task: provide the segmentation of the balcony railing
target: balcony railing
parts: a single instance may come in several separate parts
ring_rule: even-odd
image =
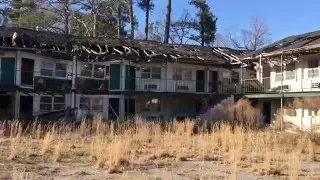
[[[263,78],[262,81],[255,78],[249,79],[244,79],[242,82],[242,89],[244,93],[251,93],[262,92],[266,92],[270,91],[270,77],[265,77],[267,78]]]

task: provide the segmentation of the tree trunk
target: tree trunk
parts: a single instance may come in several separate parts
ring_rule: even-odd
[[[145,40],[148,40],[148,36],[149,32],[148,34],[149,28],[149,19],[150,5],[150,0],[147,0],[146,12],[145,17],[146,15],[145,22],[145,36],[146,34]]]
[[[92,36],[95,37],[96,37],[97,21],[97,15],[95,12],[93,15],[93,22],[94,20],[93,25],[93,31]]]
[[[202,8],[200,10],[200,32],[201,42],[201,46],[204,46],[205,45],[204,38],[204,22],[203,17],[202,17],[204,12]]]
[[[166,13],[166,19],[165,30],[165,34],[164,43],[167,44],[168,44],[169,40],[170,31],[171,21],[171,0],[167,0]]]
[[[122,2],[118,1],[117,14],[117,20],[118,32],[118,36],[120,39],[121,35],[121,4],[120,3]]]
[[[129,0],[129,11],[130,25],[131,35],[131,39],[134,39],[134,19],[133,4],[133,0]]]
[[[64,3],[64,19],[65,33],[66,34],[68,35],[69,33],[69,13],[68,15],[69,11],[68,13],[69,9],[68,4],[68,0],[65,0]]]

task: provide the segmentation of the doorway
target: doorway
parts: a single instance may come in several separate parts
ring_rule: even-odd
[[[217,93],[218,91],[218,85],[219,87],[218,80],[219,80],[218,73],[217,71],[210,71],[209,82],[210,82],[209,91],[211,93]]]
[[[263,105],[263,109],[264,123],[269,124],[271,123],[271,102],[264,102]]]
[[[136,67],[132,66],[127,65],[126,68],[126,82],[125,84],[126,90],[135,90],[135,77],[136,75],[135,68]]]
[[[20,119],[23,120],[32,120],[33,112],[33,96],[20,96]]]
[[[22,58],[21,71],[21,85],[33,86],[31,87],[33,87],[34,80],[33,76],[34,70],[34,60],[32,59]]]
[[[1,61],[1,81],[0,81],[2,85],[14,85],[15,83],[15,59],[13,58],[2,58]]]
[[[196,73],[196,92],[204,92],[205,86],[205,71],[203,70],[197,70]]]
[[[109,98],[108,116],[108,119],[113,120],[117,120],[119,118],[120,106],[119,100],[121,99],[117,98]]]
[[[0,95],[0,119],[3,120],[9,120],[13,119],[13,112],[14,114],[13,110],[14,106],[13,108],[13,96],[11,95]]]

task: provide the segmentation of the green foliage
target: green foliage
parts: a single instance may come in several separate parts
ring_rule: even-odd
[[[216,30],[216,25],[217,19],[210,10],[210,8],[206,2],[206,0],[192,0],[188,3],[196,7],[198,11],[196,14],[198,20],[189,22],[189,25],[199,33],[197,34],[193,34],[191,35],[191,39],[200,43],[202,46],[206,45],[210,46],[214,43]]]
[[[140,8],[144,11],[148,11],[147,10],[151,12],[151,10],[152,12],[154,8],[154,4],[152,0],[137,0],[137,4],[139,8]]]

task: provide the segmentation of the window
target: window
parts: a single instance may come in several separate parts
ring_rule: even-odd
[[[81,72],[81,76],[87,77],[91,77],[92,75],[92,69],[93,65],[91,64],[86,64],[82,66]]]
[[[308,63],[308,68],[318,68],[319,66],[319,61],[316,59],[312,60],[309,60]]]
[[[190,69],[186,69],[184,72],[184,80],[192,80],[192,70]]]
[[[142,105],[141,110],[145,112],[160,112],[161,108],[160,100],[158,99],[149,99],[145,101],[140,105]]]
[[[103,111],[103,98],[97,97],[99,98],[96,97],[94,98],[92,98],[92,110],[95,111]]]
[[[231,80],[232,83],[239,83],[239,73],[237,72],[232,71],[232,75]]]
[[[319,68],[318,70],[319,65],[319,61],[317,60],[312,60],[308,61],[308,68],[309,68],[308,72],[308,76],[309,78],[318,77],[319,75]]]
[[[290,80],[295,79],[295,63],[289,63],[291,64],[287,64],[285,67],[285,72],[286,70],[285,74],[286,80]]]
[[[86,64],[82,66],[80,75],[83,77],[88,77],[93,78],[104,79],[108,74],[109,76],[109,67],[106,71],[106,66],[102,65],[94,64]]]
[[[80,100],[80,109],[85,110],[99,111],[102,112],[103,110],[103,98],[101,97],[81,97]]]
[[[192,70],[190,69],[177,68],[173,68],[173,79],[176,80],[192,80]]]
[[[54,97],[53,109],[56,110],[61,110],[65,109],[65,98],[63,97]]]
[[[60,63],[54,63],[43,61],[41,64],[41,75],[43,76],[47,76],[66,77],[67,73],[67,69],[66,64]]]
[[[41,96],[40,99],[40,111],[57,111],[65,109],[65,97],[61,96]]]
[[[47,62],[43,61],[41,64],[41,75],[46,76],[53,76],[54,67],[54,63]]]
[[[183,73],[182,68],[173,68],[173,79],[176,80],[182,80],[182,71]]]
[[[95,65],[94,68],[94,76],[95,78],[99,78],[103,79],[105,74],[105,71],[106,67],[101,65]]]
[[[85,110],[90,110],[90,105],[91,107],[90,102],[90,98],[88,97],[80,97],[80,109]]]
[[[286,115],[291,116],[296,116],[296,110],[294,109],[286,109],[285,111]]]
[[[55,69],[55,76],[60,77],[66,77],[67,73],[67,71],[66,64],[56,63],[55,66],[56,64]]]
[[[141,78],[144,79],[161,79],[161,67],[150,67],[143,69],[143,71],[141,73]]]

